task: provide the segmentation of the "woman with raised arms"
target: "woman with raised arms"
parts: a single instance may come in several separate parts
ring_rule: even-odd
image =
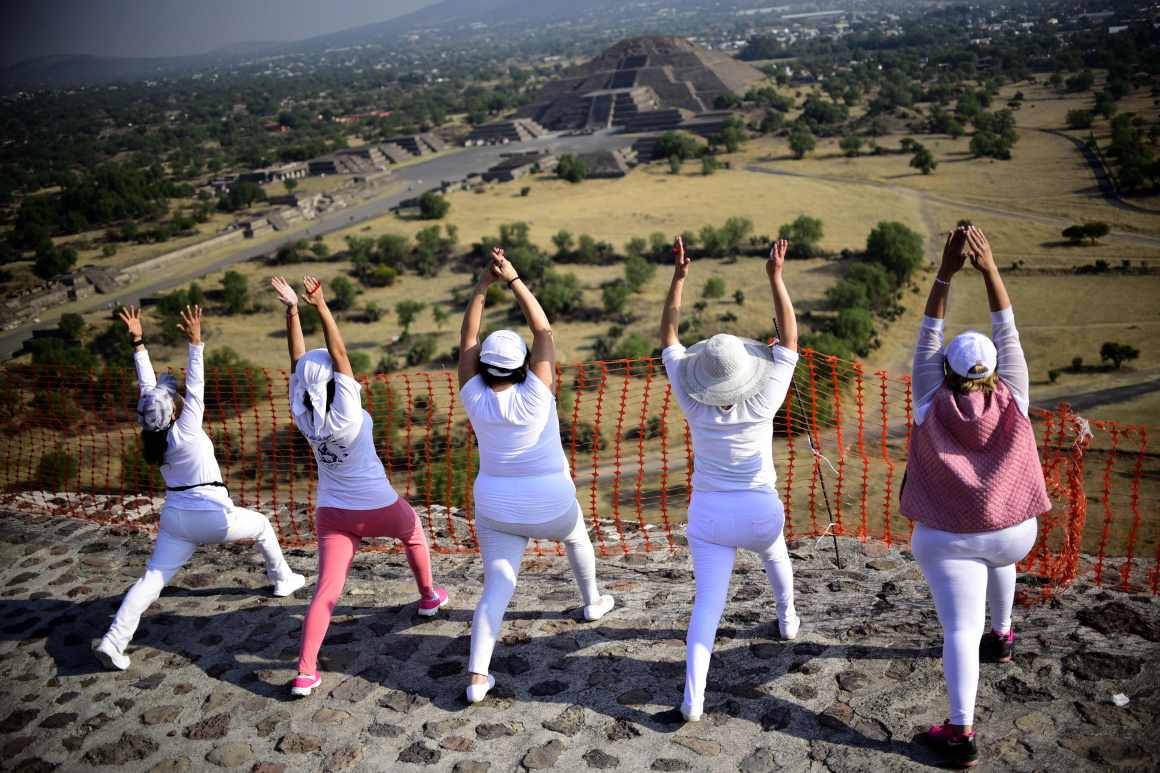
[[[661,354],[672,389],[689,425],[695,461],[686,535],[693,561],[696,591],[687,637],[686,681],[681,711],[686,721],[698,721],[702,716],[707,675],[716,633],[725,605],[737,548],[753,550],[763,562],[776,601],[779,630],[783,639],[795,639],[801,622],[794,608],[792,567],[783,535],[784,509],[776,490],[776,475],[772,458],[773,420],[789,389],[798,357],[796,317],[782,274],[788,243],[781,239],[773,245],[765,269],[772,292],[774,312],[781,338],[774,346],[722,333],[686,348],[679,342],[678,327],[683,288],[692,263],[679,236],[674,245],[675,266],[660,325]]]
[[[373,443],[373,418],[361,407],[361,384],[355,379],[347,351],[336,322],[327,305],[321,283],[311,275],[304,278],[304,300],[318,311],[327,347],[306,351],[298,310],[298,296],[285,279],[276,276],[270,283],[286,311],[286,325],[292,374],[290,381],[291,409],[296,425],[313,449],[318,469],[316,528],[319,550],[319,580],[304,621],[297,675],[289,686],[292,696],[306,697],[322,683],[317,668],[318,654],[355,555],[363,538],[388,537],[401,540],[420,595],[417,611],[422,616],[432,616],[449,601],[447,592],[434,585],[426,536],[414,508],[393,489]]]
[[[167,488],[155,545],[143,576],[128,590],[105,636],[94,647],[94,655],[107,668],[125,670],[131,662],[125,651],[140,622],[140,618],[199,545],[255,540],[276,596],[286,597],[305,585],[304,576],[294,573],[285,561],[276,535],[266,515],[234,505],[224,484],[211,440],[203,426],[205,407],[204,346],[201,335],[202,308],[187,306],[181,313],[182,322],[177,326],[189,341],[184,400],[180,406],[176,379],[167,373],[157,378],[145,346],[140,310],[129,306],[118,312],[130,335],[139,388],[137,412],[145,461],[158,467]]]

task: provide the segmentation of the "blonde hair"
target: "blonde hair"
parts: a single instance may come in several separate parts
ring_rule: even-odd
[[[944,382],[947,387],[958,394],[967,394],[975,392],[980,392],[990,395],[994,390],[999,378],[998,373],[994,372],[985,377],[972,379],[961,376],[947,367],[945,375]]]

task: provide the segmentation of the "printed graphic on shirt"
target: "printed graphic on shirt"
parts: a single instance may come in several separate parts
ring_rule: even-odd
[[[327,438],[320,441],[316,447],[316,453],[319,463],[329,466],[334,466],[343,462],[350,456],[350,452],[347,447],[336,442],[331,438]]]

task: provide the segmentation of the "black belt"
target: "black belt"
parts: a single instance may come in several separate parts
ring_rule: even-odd
[[[167,491],[174,492],[187,491],[198,487],[209,486],[213,486],[227,488],[223,482],[217,481],[213,481],[215,482],[201,483],[182,486],[167,487]]]

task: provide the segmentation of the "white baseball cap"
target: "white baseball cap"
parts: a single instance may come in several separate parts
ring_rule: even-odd
[[[525,342],[518,334],[511,330],[500,330],[492,333],[486,337],[482,344],[480,352],[480,360],[483,364],[506,371],[512,371],[518,369],[525,363],[528,351]]]
[[[988,377],[995,372],[997,361],[997,350],[992,341],[986,336],[976,330],[969,330],[955,337],[946,347],[945,357],[952,371],[964,378],[974,380]]]

